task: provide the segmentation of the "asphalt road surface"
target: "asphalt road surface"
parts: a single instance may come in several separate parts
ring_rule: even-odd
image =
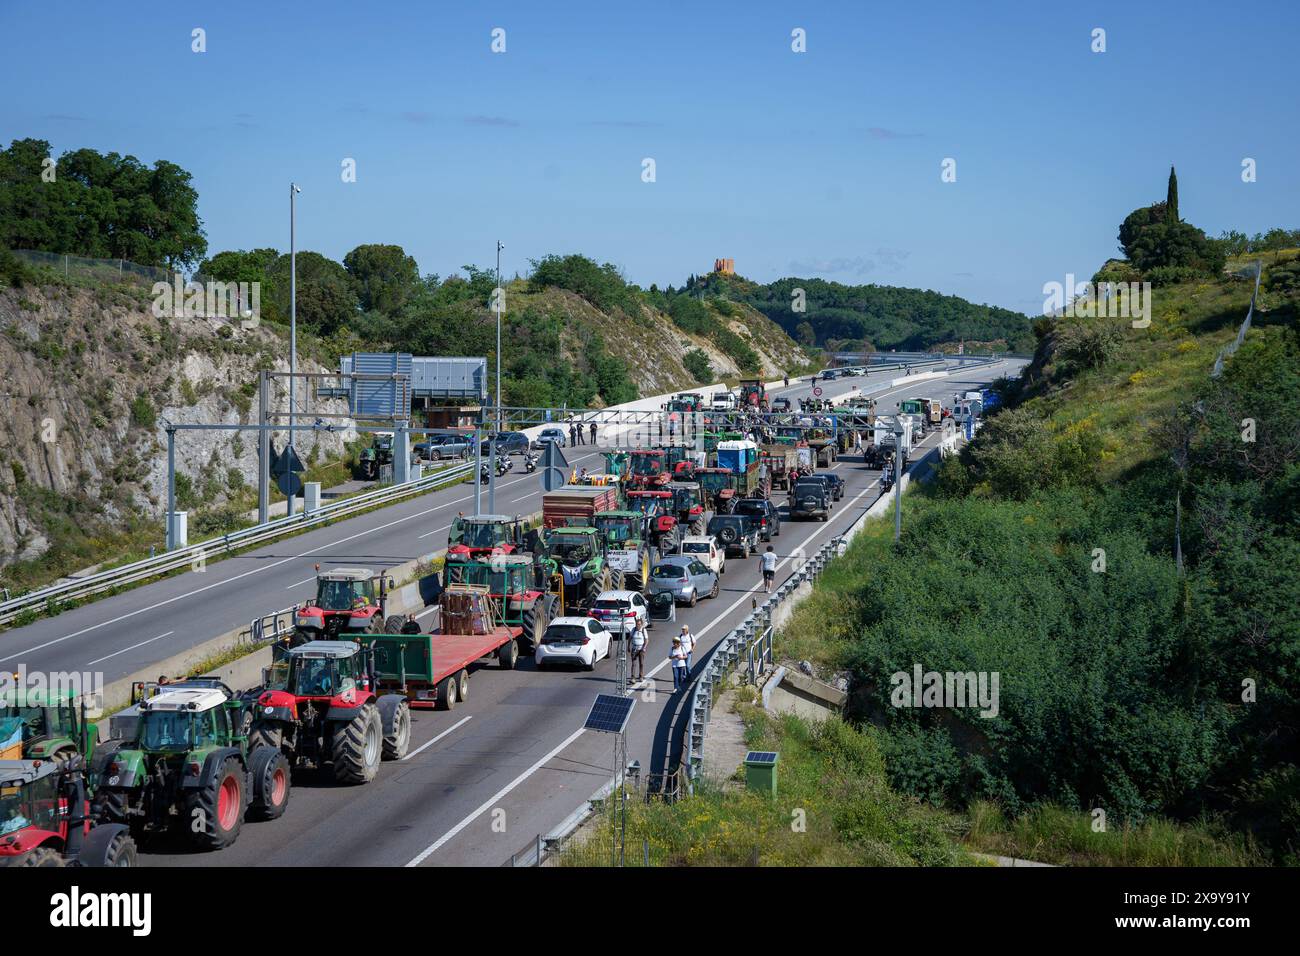
[[[246,824],[237,844],[217,853],[200,853],[163,839],[143,847],[142,865],[305,866],[500,865],[557,825],[614,775],[612,739],[579,729],[595,695],[614,688],[614,660],[601,661],[593,672],[536,669],[528,658],[514,671],[485,664],[473,671],[468,698],[451,712],[414,711],[411,747],[404,761],[384,764],[373,783],[357,787],[337,787],[327,775],[305,770],[295,776],[290,806],[278,821]],[[63,635],[67,639],[36,651],[75,662],[169,628],[199,640],[304,594],[315,560],[377,567],[401,561],[445,543],[445,525],[467,499],[462,488],[351,520],[254,555],[214,565],[202,576],[189,574],[124,596],[141,609],[137,619],[114,597],[115,608],[82,619],[36,636],[28,628],[2,638],[11,645],[16,635],[39,645]],[[671,637],[681,623],[689,623],[698,640],[692,664],[697,670],[713,646],[747,614],[762,590],[757,556],[747,561],[729,560],[720,597],[678,611],[677,625],[659,623],[650,632],[647,681],[636,687],[637,702],[628,731],[628,755],[651,773],[672,768],[686,694],[674,694],[666,657]],[[792,560],[813,552],[852,522],[879,497],[879,474],[849,455],[835,465],[847,488],[828,522],[786,522],[773,542],[781,559],[776,582],[790,573]],[[1017,371],[1020,361],[953,371],[948,378],[888,387],[889,373],[840,380],[824,385],[827,397],[857,388],[875,393],[884,414],[905,397],[942,397]],[[535,474],[504,483],[506,510],[534,510],[540,493]],[[785,392],[793,397],[809,392],[806,383]],[[97,615],[111,621],[93,629]]]

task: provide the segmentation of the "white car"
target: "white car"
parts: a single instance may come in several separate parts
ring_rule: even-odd
[[[546,629],[535,650],[535,664],[540,669],[549,664],[580,664],[587,670],[592,670],[597,662],[609,656],[611,635],[600,622],[591,617],[563,616],[553,619]]]
[[[680,553],[691,555],[704,564],[717,574],[724,574],[726,561],[725,550],[718,547],[716,540],[708,536],[686,536],[682,542]]]
[[[625,590],[609,590],[600,593],[594,603],[590,612],[590,617],[599,622],[611,633],[619,636],[628,634],[635,630],[640,621],[646,621],[648,628],[648,606],[642,595],[637,591]]]

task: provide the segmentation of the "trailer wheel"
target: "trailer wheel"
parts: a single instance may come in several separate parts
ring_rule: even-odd
[[[519,655],[519,649],[517,641],[511,639],[497,649],[497,658],[500,669],[514,669],[516,665]]]
[[[291,784],[290,766],[288,760],[278,747],[259,746],[251,750],[250,775],[252,779],[252,815],[259,820],[275,820],[284,813],[289,800]]]
[[[457,696],[458,701],[466,701],[469,687],[469,676],[467,670],[463,669],[459,673],[458,677]]]
[[[387,694],[378,699],[378,708],[381,720],[383,736],[383,760],[399,760],[406,756],[409,746],[411,730],[411,719],[409,705],[405,698],[396,694]]]
[[[384,622],[384,632],[388,634],[400,634],[405,623],[405,618],[401,615],[389,615]]]
[[[332,760],[334,776],[339,783],[354,784],[368,783],[376,775],[382,754],[382,727],[378,711],[371,702],[361,707],[356,715],[345,724],[340,722],[334,729],[332,745]]]
[[[186,828],[191,840],[204,849],[217,850],[233,844],[237,839],[248,802],[244,768],[238,758],[230,756],[223,761],[207,785],[185,796],[185,814]]]
[[[445,678],[436,687],[436,709],[452,711],[456,705],[457,681],[454,674]]]

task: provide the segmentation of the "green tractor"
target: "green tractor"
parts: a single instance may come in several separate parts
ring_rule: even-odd
[[[594,527],[561,527],[550,530],[546,539],[546,547],[539,560],[542,579],[547,582],[548,588],[558,599],[560,615],[582,613],[589,609],[601,591],[623,588],[623,572],[611,570],[606,558],[604,536]]]
[[[98,726],[86,719],[86,701],[70,689],[45,691],[27,690],[11,686],[0,692],[0,758],[48,760],[63,763],[74,754],[88,754],[98,737]]]
[[[91,778],[95,787],[94,816],[102,823],[125,823],[135,835],[166,829],[182,832],[200,849],[222,849],[236,841],[246,813],[256,819],[276,819],[287,809],[290,787],[290,766],[280,749],[264,745],[250,749],[247,733],[253,717],[247,704],[216,679],[202,678],[158,687],[156,695],[141,697],[111,722],[113,737],[96,748],[91,763]]]
[[[544,582],[538,585],[538,567],[532,554],[496,554],[491,557],[473,558],[462,563],[455,581],[447,583],[485,587],[492,600],[488,603],[496,610],[494,625],[521,628],[523,644],[531,652],[556,614],[557,594],[547,593]]]
[[[360,452],[357,465],[357,476],[362,480],[378,480],[381,466],[393,464],[393,451],[394,435],[389,432],[380,432],[375,434],[371,445]]]
[[[650,583],[650,568],[657,560],[657,553],[650,540],[649,521],[645,514],[636,510],[614,510],[597,513],[593,520],[597,530],[604,536],[606,558],[611,570],[611,576],[615,572],[621,573],[623,588],[646,593]]]

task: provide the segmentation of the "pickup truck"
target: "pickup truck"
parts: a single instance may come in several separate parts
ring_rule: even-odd
[[[800,479],[792,490],[789,508],[790,517],[805,519],[816,518],[826,522],[833,507],[831,493],[823,482],[810,479]]]

